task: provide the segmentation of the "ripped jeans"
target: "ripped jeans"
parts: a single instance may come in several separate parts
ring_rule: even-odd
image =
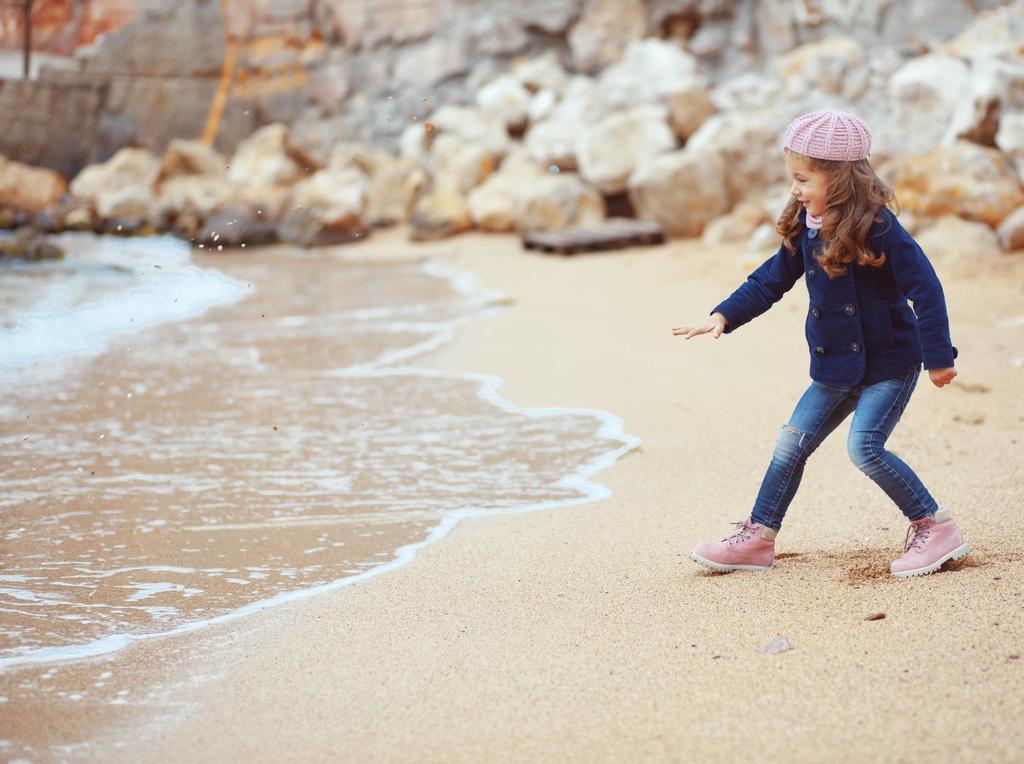
[[[932,514],[938,509],[937,503],[910,467],[893,453],[885,449],[885,443],[903,413],[915,388],[920,372],[918,368],[903,377],[889,379],[872,385],[841,389],[813,382],[800,399],[788,423],[780,429],[773,456],[758,493],[751,516],[753,521],[777,530],[798,488],[807,459],[827,436],[853,411],[854,415],[848,438],[848,452],[855,465],[876,483],[896,504],[908,519],[916,520]]]

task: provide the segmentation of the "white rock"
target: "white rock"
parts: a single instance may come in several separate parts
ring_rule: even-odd
[[[679,236],[699,236],[709,222],[727,212],[731,203],[725,180],[728,165],[717,151],[699,152],[689,149],[659,156],[643,164],[630,178],[628,184],[629,197],[638,216],[642,219],[658,222],[668,234]]]
[[[292,141],[288,126],[281,124],[271,124],[259,129],[239,145],[231,161],[228,176],[231,181],[239,185],[274,186],[290,186],[318,169],[317,163]]]
[[[894,114],[892,127],[902,136],[902,143],[893,147],[894,152],[900,154],[920,154],[942,145],[964,93],[969,91],[970,71],[964,62],[953,57],[938,55],[927,55],[910,61],[895,72],[889,83],[889,95]]]
[[[1000,224],[996,232],[999,244],[1004,251],[1015,251],[1024,249],[1024,206],[1021,206],[1005,218]]]
[[[77,198],[96,204],[100,194],[117,191],[127,187],[136,187],[150,190],[156,182],[160,172],[160,159],[149,150],[133,148],[122,148],[105,163],[86,166],[70,184],[70,193]]]
[[[917,242],[931,259],[942,268],[959,276],[972,276],[1000,262],[1002,251],[996,233],[988,226],[983,223],[965,220],[953,215],[940,217],[934,224],[914,235]]]
[[[784,87],[782,80],[775,76],[770,76],[759,72],[747,71],[723,82],[711,90],[709,96],[712,105],[719,111],[725,111],[733,109],[750,109],[773,105],[782,94]]]
[[[511,74],[531,92],[538,92],[542,90],[548,90],[557,95],[561,94],[568,85],[569,77],[562,66],[555,51],[550,50],[535,58],[513,63]]]
[[[544,88],[535,93],[529,104],[527,112],[528,119],[531,123],[535,124],[547,118],[553,114],[558,100],[558,97],[554,90]]]
[[[598,91],[602,108],[606,113],[628,107],[662,101],[670,94],[690,88],[695,81],[703,84],[705,80],[696,58],[675,45],[655,38],[648,38],[643,40],[631,42],[627,47],[621,60],[604,70],[598,79]]]
[[[644,0],[590,0],[584,7],[583,13],[568,34],[568,41],[577,70],[588,72],[595,71],[619,60],[623,54],[623,47],[629,42],[641,39],[646,31],[647,11]]]
[[[549,175],[539,178],[527,188],[516,207],[517,227],[523,230],[549,230],[602,221],[605,215],[604,202],[600,194],[571,173],[562,173],[557,175]]]
[[[589,77],[577,76],[570,81],[561,100],[549,117],[532,125],[525,135],[525,142],[532,158],[541,166],[556,166],[562,169],[574,170],[577,166],[577,151],[582,125],[590,124],[604,114],[598,104],[599,96],[597,83]]]
[[[523,84],[511,74],[503,74],[480,89],[476,96],[476,102],[483,112],[497,117],[508,129],[521,129],[527,121],[532,96]]]
[[[481,144],[462,142],[458,137],[448,134],[443,134],[436,139],[432,148],[432,165],[436,193],[462,196],[485,180],[497,168],[498,160]]]
[[[105,220],[121,220],[151,222],[155,221],[157,217],[157,203],[150,186],[131,185],[115,189],[100,192],[95,199],[95,205],[98,215]]]
[[[463,142],[481,145],[491,155],[499,160],[504,157],[509,148],[510,140],[504,123],[495,115],[486,113],[477,108],[451,104],[440,107],[428,120],[434,125],[438,136],[449,134]]]
[[[578,150],[578,159],[580,172],[584,179],[593,184],[606,194],[613,194],[625,191],[629,177],[643,162],[675,147],[675,138],[667,123],[668,111],[664,106],[651,104],[613,114],[592,127],[583,129]]]
[[[295,185],[292,191],[290,201],[293,207],[309,210],[313,219],[324,225],[335,226],[342,224],[351,224],[355,227],[361,226],[361,217],[364,209],[367,184],[367,176],[361,171],[353,167],[340,170],[321,170]]]
[[[972,61],[969,92],[959,94],[951,123],[943,138],[943,144],[948,145],[958,138],[966,138],[985,145],[991,145],[1004,114],[1024,112],[1024,59],[1005,61],[989,57],[984,57]]]
[[[779,109],[759,109],[755,110],[738,110],[716,114],[703,123],[687,142],[686,149],[706,155],[710,152],[720,153],[730,168],[725,182],[730,198],[736,202],[785,179],[785,163],[781,148],[781,137],[793,114]]]
[[[995,136],[995,144],[1015,169],[1017,177],[1024,183],[1024,111],[1005,113],[1001,116],[998,130]]]
[[[506,159],[499,170],[479,186],[471,191],[467,200],[471,219],[474,226],[483,230],[494,231],[512,231],[518,226],[517,214],[521,200],[527,196],[533,186],[545,176],[544,171],[536,166],[523,151]]]
[[[802,45],[776,59],[775,72],[784,83],[787,93],[798,95],[809,88],[814,88],[824,93],[836,94],[848,99],[856,99],[868,84],[868,69],[865,64],[864,50],[856,40],[846,37],[832,37],[821,41]]]
[[[670,115],[669,119],[675,134],[683,140],[687,139],[708,119],[715,113],[715,109],[710,100],[708,92],[703,83],[694,81],[689,87],[668,95],[667,99]]]

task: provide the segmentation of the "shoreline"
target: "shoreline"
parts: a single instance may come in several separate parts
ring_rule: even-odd
[[[983,275],[955,284],[943,276],[961,362],[975,363],[949,389],[916,392],[891,447],[909,455],[937,497],[953,497],[954,512],[976,551],[954,570],[902,583],[882,575],[902,536],[903,519],[849,463],[838,434],[823,443],[788,514],[776,570],[761,577],[705,574],[685,558],[694,542],[721,534],[752,500],[777,428],[807,383],[800,297],[791,295],[743,333],[682,347],[668,327],[700,316],[746,276],[749,255],[688,241],[654,248],[561,259],[520,253],[515,238],[469,235],[434,245],[398,244],[394,233],[345,250],[369,256],[392,250],[444,253],[509,294],[514,304],[498,315],[460,327],[456,341],[418,360],[439,371],[494,374],[504,379],[503,397],[518,407],[588,408],[611,412],[644,444],[596,478],[612,495],[582,506],[470,520],[391,574],[251,616],[244,629],[229,623],[169,641],[151,654],[199,654],[195,675],[216,677],[177,695],[176,717],[107,731],[90,754],[105,760],[327,759],[341,751],[382,758],[498,759],[739,757],[754,734],[767,758],[828,761],[847,744],[878,760],[962,752],[1008,762],[1022,749],[1000,731],[1014,720],[1005,698],[1017,688],[1024,619],[1005,611],[1021,590],[1020,549],[1005,546],[1023,469],[1011,449],[1009,470],[985,457],[995,448],[1009,449],[1024,408],[1012,393],[1022,373],[1008,361],[1021,328],[991,329],[1019,301],[1013,283]],[[937,731],[922,742],[916,716],[896,710],[900,696],[942,689],[952,699],[931,712]],[[921,646],[967,658],[937,666],[928,683],[920,678]],[[779,657],[758,654],[779,633],[797,648]],[[837,720],[827,708],[847,708],[850,695],[873,700]],[[969,423],[998,405],[1004,416],[983,428]],[[981,483],[986,505],[971,513],[964,502]],[[968,713],[956,702],[966,686],[972,709],[990,707],[985,716]],[[832,741],[809,739],[805,732],[831,724]],[[863,622],[866,613],[887,611],[883,621]],[[155,659],[133,648],[139,666]],[[834,522],[822,507],[843,510]]]

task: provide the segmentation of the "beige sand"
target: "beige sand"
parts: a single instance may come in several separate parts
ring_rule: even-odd
[[[778,542],[779,561],[768,574],[705,572],[686,558],[697,540],[720,537],[749,511],[778,430],[808,382],[803,327],[806,293],[799,284],[775,309],[732,336],[684,340],[670,336],[670,326],[698,320],[743,279],[754,261],[740,250],[676,243],[661,248],[564,258],[521,252],[514,238],[475,235],[413,248],[394,230],[349,251],[375,256],[416,251],[445,254],[515,300],[502,314],[464,327],[455,343],[418,361],[439,369],[496,373],[507,381],[500,394],[519,406],[590,407],[618,414],[643,445],[597,477],[615,492],[610,499],[583,506],[466,521],[410,564],[386,575],[193,635],[147,643],[127,652],[143,674],[203,677],[191,690],[176,689],[176,718],[106,730],[88,758],[131,761],[538,760],[832,761],[1021,760],[1024,744],[1017,729],[1024,700],[1024,611],[1020,512],[1024,486],[1024,369],[1011,363],[1024,355],[1024,322],[998,329],[999,322],[1024,314],[1024,258],[955,279],[941,265],[962,376],[947,389],[922,381],[889,445],[913,466],[941,503],[951,508],[975,551],[953,570],[909,581],[890,578],[887,564],[901,549],[905,526],[901,513],[846,457],[844,424],[814,455]],[[777,656],[760,652],[778,634],[795,648]]]

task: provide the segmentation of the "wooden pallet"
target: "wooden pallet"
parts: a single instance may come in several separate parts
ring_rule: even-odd
[[[575,227],[554,231],[525,232],[521,237],[524,248],[550,253],[569,255],[585,252],[613,250],[633,246],[660,244],[664,243],[665,237],[661,227],[655,223],[626,219],[613,219],[603,223]]]

